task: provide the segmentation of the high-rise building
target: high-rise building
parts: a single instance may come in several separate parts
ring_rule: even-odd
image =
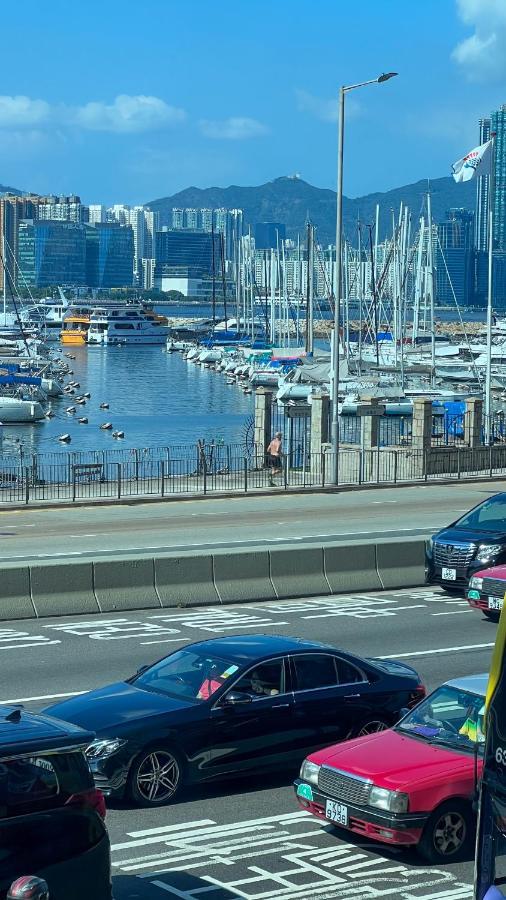
[[[500,109],[492,112],[490,120],[491,133],[495,135],[495,161],[493,207],[493,250],[506,251],[506,104],[503,104]]]
[[[172,208],[172,229],[184,229],[184,209],[180,208]]]
[[[133,281],[135,285],[141,286],[143,279],[142,268],[142,259],[154,258],[155,240],[154,236],[159,224],[159,213],[150,210],[142,206],[131,206],[118,204],[108,209],[109,221],[115,221],[123,225],[128,225],[132,227],[134,240]]]
[[[192,277],[212,274],[213,267],[212,240],[212,235],[206,232],[191,230],[180,230],[164,228],[156,233],[156,276],[166,273],[172,269],[186,269]],[[219,274],[219,243],[215,236],[215,258],[214,265],[216,274]]]
[[[286,226],[282,223],[268,222],[254,224],[254,236],[256,249],[274,249],[282,244],[286,237]]]
[[[58,285],[63,286],[84,286],[86,282],[86,253],[85,226],[77,222],[38,220],[21,220],[18,229],[18,253],[19,275],[18,284],[22,286],[45,287]]]
[[[67,221],[79,223],[84,223],[87,219],[87,208],[81,202],[80,197],[75,195],[65,196],[60,196],[48,195],[50,196],[40,198],[38,206],[38,219],[57,221]]]
[[[87,270],[86,277],[88,286],[105,289],[110,288],[131,287],[133,282],[134,241],[133,228],[129,225],[121,225],[115,221],[106,223],[97,223],[94,227],[86,227],[87,255],[86,266]]]
[[[3,257],[5,248],[5,267],[7,271],[6,284],[6,292],[11,295],[18,284],[18,231],[20,220],[37,218],[37,207],[42,198],[35,195],[25,196],[7,194],[0,198],[0,256]],[[0,291],[3,292],[4,284],[4,265],[0,260]]]
[[[202,231],[211,232],[213,227],[213,208],[200,208],[200,227]]]
[[[107,207],[102,204],[92,204],[88,206],[88,220],[87,220],[90,225],[94,225],[94,224],[108,221],[108,216]]]

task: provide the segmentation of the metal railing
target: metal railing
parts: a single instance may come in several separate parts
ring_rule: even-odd
[[[0,462],[0,505],[7,503],[26,504],[39,501],[117,500],[134,497],[200,496],[215,493],[250,493],[274,488],[279,490],[328,488],[335,483],[334,453],[327,451],[312,454],[301,445],[297,451],[285,455],[280,473],[273,473],[264,455],[252,448],[246,453],[244,447],[225,446],[204,448],[187,447],[185,453],[178,456],[173,450],[160,454],[123,451],[115,456],[90,454],[84,462],[84,454],[61,454],[64,459],[34,457],[30,462],[4,456]],[[506,474],[506,443],[471,449],[465,446],[444,446],[425,449],[376,447],[372,449],[341,448],[339,453],[338,485],[369,485],[454,479],[478,476],[493,477]]]

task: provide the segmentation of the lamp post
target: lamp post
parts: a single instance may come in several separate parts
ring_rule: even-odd
[[[342,264],[341,258],[342,230],[343,169],[345,93],[368,85],[385,82],[399,73],[391,72],[382,74],[377,78],[360,83],[341,87],[339,93],[338,135],[337,186],[336,237],[336,262],[334,299],[335,303],[334,316],[334,330],[331,366],[332,364],[331,443],[334,456],[334,483],[338,483],[339,464],[338,460],[339,450],[339,409],[338,411],[340,374],[339,339],[341,320],[340,310],[341,300]]]

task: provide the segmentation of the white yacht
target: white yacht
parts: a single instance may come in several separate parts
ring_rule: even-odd
[[[139,306],[104,307],[93,308],[90,317],[90,323],[87,335],[87,344],[118,345],[165,344],[169,333],[166,317],[156,315],[151,309]]]

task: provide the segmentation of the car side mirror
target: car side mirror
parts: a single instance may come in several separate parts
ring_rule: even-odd
[[[224,699],[224,705],[237,706],[250,704],[252,702],[252,698],[250,694],[242,692],[236,691],[230,691]]]

